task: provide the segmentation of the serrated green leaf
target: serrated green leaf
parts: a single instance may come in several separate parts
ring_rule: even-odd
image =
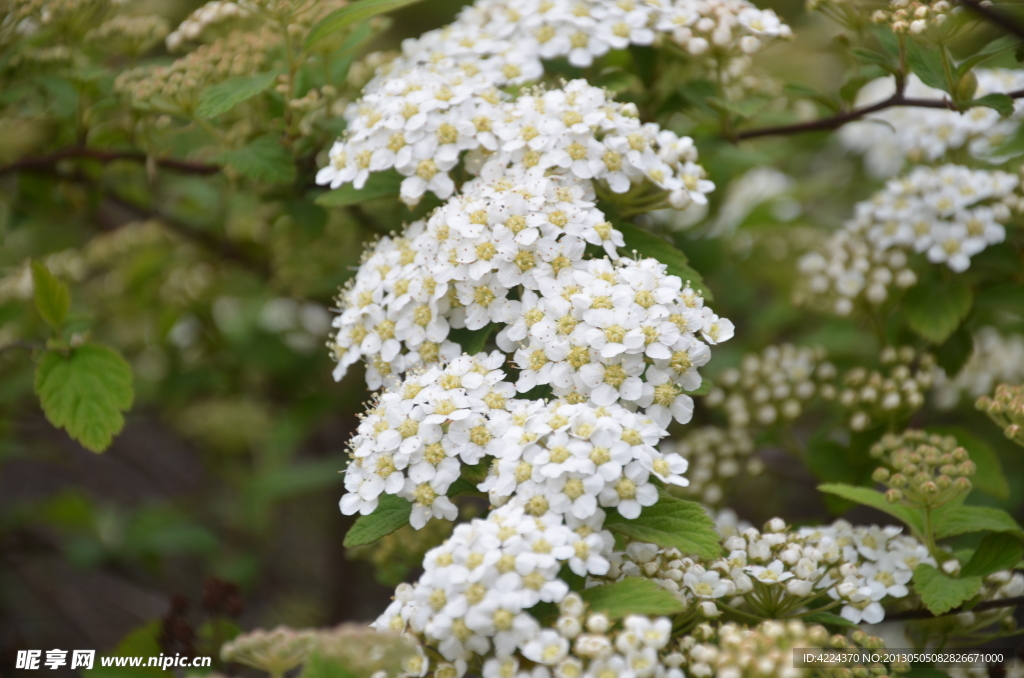
[[[242,175],[251,180],[269,183],[289,183],[295,180],[295,166],[291,155],[283,148],[274,135],[267,135],[256,139],[242,148],[225,151],[219,154],[218,161],[229,165]]]
[[[580,595],[588,605],[591,612],[602,612],[612,619],[620,619],[632,614],[649,615],[673,615],[683,611],[684,606],[672,593],[661,587],[652,580],[643,578],[628,578],[617,582],[583,590]]]
[[[801,619],[805,622],[809,623],[836,626],[845,627],[857,627],[857,625],[842,616],[827,612],[818,612],[806,616]]]
[[[354,547],[371,543],[395,531],[408,523],[412,509],[412,503],[396,495],[384,494],[380,496],[377,508],[372,514],[360,516],[345,536],[343,544],[346,547]]]
[[[309,49],[338,31],[352,24],[392,11],[419,1],[420,0],[360,0],[344,7],[329,14],[312,27],[305,41],[305,48]]]
[[[1013,114],[1014,110],[1014,100],[1010,96],[1000,93],[991,93],[972,100],[967,104],[971,107],[978,106],[982,106],[992,108],[998,112],[1003,116],[1009,116]]]
[[[963,534],[988,531],[1009,533],[1020,539],[1024,539],[1024,532],[1010,514],[1003,510],[992,507],[974,506],[965,506],[961,505],[945,511],[935,511],[934,528],[936,538],[943,538]]]
[[[1014,35],[1007,35],[990,42],[957,65],[956,74],[958,78],[973,68],[987,60],[992,58],[1021,44],[1021,39]]]
[[[923,520],[918,512],[899,504],[890,504],[881,493],[866,487],[860,487],[837,483],[829,483],[817,486],[820,491],[835,495],[876,509],[886,513],[900,520],[914,529],[919,533],[923,532]]]
[[[962,427],[948,426],[944,427],[928,427],[929,432],[952,436],[956,438],[958,444],[965,448],[977,468],[975,473],[970,479],[974,488],[980,491],[1000,499],[1008,499],[1010,495],[1010,489],[998,455],[987,442],[979,438]]]
[[[700,291],[706,300],[713,301],[713,296],[708,288],[704,285],[702,276],[689,265],[689,261],[686,255],[669,241],[630,224],[622,223],[615,227],[623,234],[625,245],[621,250],[627,257],[634,252],[645,258],[653,258],[666,265],[668,274],[678,276],[685,282],[689,281],[693,288]]]
[[[360,189],[356,189],[352,184],[347,184],[337,189],[322,194],[315,199],[315,203],[324,207],[342,207],[370,200],[399,194],[403,176],[394,171],[383,172],[371,174],[364,186]]]
[[[907,40],[907,62],[913,72],[920,78],[922,82],[930,87],[948,92],[949,89],[939,50],[945,48],[931,48],[912,40]]]
[[[982,583],[982,578],[978,576],[955,578],[950,577],[934,566],[927,564],[921,564],[914,570],[913,581],[914,587],[928,610],[936,615],[943,614],[965,602],[975,595]]]
[[[201,118],[211,118],[224,113],[241,103],[261,93],[271,87],[280,73],[276,71],[250,76],[236,77],[211,86],[201,93],[195,111],[195,115]]]
[[[970,311],[973,300],[971,288],[960,279],[944,283],[932,282],[924,282],[910,289],[904,300],[905,314],[908,324],[913,331],[934,344],[942,344],[957,328]]]
[[[967,563],[961,569],[960,576],[979,576],[983,577],[998,571],[1012,569],[1024,556],[1024,544],[1019,540],[1009,535],[1001,533],[991,533],[984,538]]]
[[[51,273],[43,263],[32,260],[31,265],[33,284],[33,292],[35,305],[38,311],[45,321],[54,329],[60,329],[66,317],[70,304],[70,294],[67,285]]]
[[[123,412],[128,410],[133,402],[132,375],[130,366],[117,352],[107,347],[95,344],[86,344],[69,350],[66,355],[56,351],[46,351],[37,365],[35,375],[35,389],[47,419],[56,427],[65,429],[71,437],[93,452],[101,452],[109,446],[113,438],[124,426]]]
[[[706,558],[713,558],[721,554],[721,539],[716,530],[714,522],[700,504],[675,498],[662,492],[657,503],[644,509],[639,517],[633,520],[624,518],[616,512],[610,510],[605,526],[609,530],[638,541],[653,543],[666,548],[675,548],[685,555],[694,555]]]

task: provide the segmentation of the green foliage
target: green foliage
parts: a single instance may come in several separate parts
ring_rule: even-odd
[[[128,633],[118,644],[112,653],[105,655],[113,657],[159,657],[162,653],[158,640],[162,627],[161,621],[156,620],[144,624]],[[165,674],[161,667],[151,667],[147,666],[137,667],[126,666],[120,667],[103,667],[98,652],[93,669],[81,672],[83,678],[152,678]]]
[[[1001,533],[991,533],[986,536],[960,571],[961,577],[976,576],[983,577],[998,571],[1014,569],[1024,556],[1024,544],[1012,536]]]
[[[973,299],[973,295],[969,285],[961,280],[957,279],[946,283],[934,281],[921,283],[910,289],[905,298],[906,316],[910,328],[924,338],[935,344],[942,344],[957,328],[970,311]]]
[[[987,531],[1008,533],[1020,539],[1024,539],[1024,533],[1013,517],[1004,510],[991,507],[959,505],[951,507],[947,510],[937,512],[934,528],[936,537],[941,538],[970,533]]]
[[[682,603],[671,593],[652,580],[640,578],[630,578],[613,583],[586,589],[580,593],[592,612],[604,612],[610,619],[620,619],[631,614],[654,615],[672,615],[684,610]]]
[[[657,504],[645,508],[638,518],[631,520],[622,517],[616,512],[609,513],[605,526],[612,531],[637,541],[653,543],[666,548],[675,548],[685,555],[692,555],[710,559],[721,553],[720,539],[715,529],[714,523],[700,504],[675,498],[662,492]]]
[[[296,174],[292,157],[272,134],[254,140],[241,148],[221,152],[218,157],[219,161],[225,163],[246,178],[271,184],[294,182]]]
[[[973,597],[981,586],[983,579],[979,576],[969,576],[957,578],[950,577],[932,565],[921,564],[914,570],[913,581],[915,591],[921,596],[921,600],[929,611],[936,615],[941,615],[958,606]]]
[[[978,98],[974,99],[969,102],[969,106],[984,106],[995,110],[1004,116],[1009,116],[1013,114],[1014,110],[1014,101],[1011,97],[1004,94],[996,93],[990,93]]]
[[[308,49],[344,28],[372,17],[392,11],[419,1],[420,0],[361,0],[360,2],[349,5],[330,14],[313,27],[306,39],[305,45]]]
[[[941,52],[945,47],[930,48],[915,41],[907,41],[907,60],[911,69],[924,83],[930,87],[952,93],[950,86],[943,67]]]
[[[699,290],[707,300],[713,301],[714,297],[704,284],[703,279],[699,273],[690,266],[687,256],[672,244],[664,239],[627,223],[615,225],[623,233],[625,245],[622,249],[624,254],[628,255],[634,252],[645,258],[654,258],[666,265],[668,273],[680,277],[684,282],[689,281],[694,289]]]
[[[409,522],[412,509],[412,504],[407,500],[395,495],[381,494],[377,508],[373,513],[359,517],[345,536],[344,543],[345,547],[353,547],[371,543],[393,532]]]
[[[35,389],[47,418],[54,426],[65,429],[71,437],[93,452],[101,452],[109,446],[113,438],[124,426],[123,412],[130,408],[134,399],[131,368],[117,352],[105,346],[94,344],[85,344],[65,351],[45,351],[36,368]]]
[[[232,78],[221,83],[213,85],[202,92],[195,113],[201,118],[212,118],[227,112],[239,104],[251,99],[270,88],[277,80],[280,72],[274,71],[255,75]]]
[[[42,263],[33,260],[32,265],[33,293],[36,309],[46,322],[55,330],[59,330],[64,323],[70,304],[70,295],[67,285],[54,276]]]
[[[313,652],[308,659],[303,665],[301,672],[298,674],[300,678],[359,678],[356,674],[351,671],[340,662],[324,656],[321,652]]]
[[[817,486],[820,491],[841,497],[845,499],[877,509],[894,517],[911,527],[920,535],[924,530],[923,520],[919,513],[905,506],[888,502],[883,494],[867,487],[859,487],[838,483],[828,483]]]

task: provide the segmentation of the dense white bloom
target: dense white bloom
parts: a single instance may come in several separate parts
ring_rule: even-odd
[[[931,264],[943,264],[958,273],[968,269],[972,257],[988,247],[1004,241],[1005,225],[1018,201],[1013,194],[1019,182],[1017,177],[1006,172],[978,170],[956,165],[945,165],[937,168],[918,167],[905,176],[892,180],[869,200],[856,204],[854,217],[824,243],[823,252],[810,252],[799,260],[801,282],[798,288],[797,301],[816,304],[841,315],[850,315],[856,302],[876,306],[888,299],[890,287],[907,288],[917,283],[917,277],[908,266],[908,256],[921,253]]]

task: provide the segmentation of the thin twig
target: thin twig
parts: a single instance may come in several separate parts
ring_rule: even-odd
[[[978,14],[989,22],[999,27],[1003,30],[1024,39],[1024,26],[1008,16],[1005,12],[995,10],[991,2],[981,2],[978,0],[957,0],[963,5],[972,11]]]
[[[1015,606],[1024,603],[1024,596],[1014,597],[980,602],[969,610],[959,609],[951,610],[941,615],[935,615],[925,609],[917,610],[913,610],[886,615],[886,621],[921,619],[926,619],[949,616],[959,614],[965,612],[979,612],[992,609]]]
[[[107,151],[83,147],[70,147],[45,156],[27,157],[0,168],[0,176],[10,173],[24,171],[50,171],[61,161],[74,159],[88,159],[105,164],[121,160],[145,163],[151,158],[144,153],[133,151]],[[155,158],[151,161],[164,168],[186,173],[205,175],[214,174],[221,171],[220,166],[169,158]]]
[[[826,118],[801,123],[741,131],[735,132],[734,139],[739,140],[759,137],[802,133],[816,131],[833,130],[872,113],[897,106],[942,109],[957,111],[958,109],[952,100],[947,98],[939,99],[925,99],[906,97],[900,91],[887,99],[871,105],[855,109]],[[1024,89],[1005,93],[1009,98],[1016,99],[1024,97]]]

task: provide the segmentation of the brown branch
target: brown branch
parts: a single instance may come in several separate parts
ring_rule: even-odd
[[[146,163],[150,157],[143,153],[134,151],[107,151],[83,147],[70,147],[44,156],[28,157],[0,168],[0,176],[10,173],[24,171],[51,171],[60,161],[83,158],[99,162],[105,164],[121,160]],[[191,174],[208,175],[222,171],[220,166],[169,158],[155,158],[151,159],[158,166],[168,169]]]
[[[959,0],[957,1],[989,22],[999,27],[1006,32],[1014,34],[1024,40],[1024,26],[1008,16],[1005,12],[995,10],[991,2],[982,2],[978,0]]]
[[[980,602],[969,610],[959,609],[951,610],[941,615],[935,615],[926,609],[905,611],[886,615],[885,621],[905,620],[928,619],[949,616],[959,614],[965,612],[979,612],[991,609],[1006,607],[1016,606],[1024,603],[1024,596],[1019,596],[1007,598]]]
[[[802,133],[807,132],[833,130],[872,113],[898,106],[940,109],[959,111],[953,101],[947,98],[939,99],[923,99],[907,97],[898,92],[887,99],[875,104],[855,109],[830,117],[797,124],[776,126],[737,132],[734,136],[735,140],[740,140],[759,137]],[[1024,97],[1024,89],[1005,93],[1009,98],[1016,99]]]

